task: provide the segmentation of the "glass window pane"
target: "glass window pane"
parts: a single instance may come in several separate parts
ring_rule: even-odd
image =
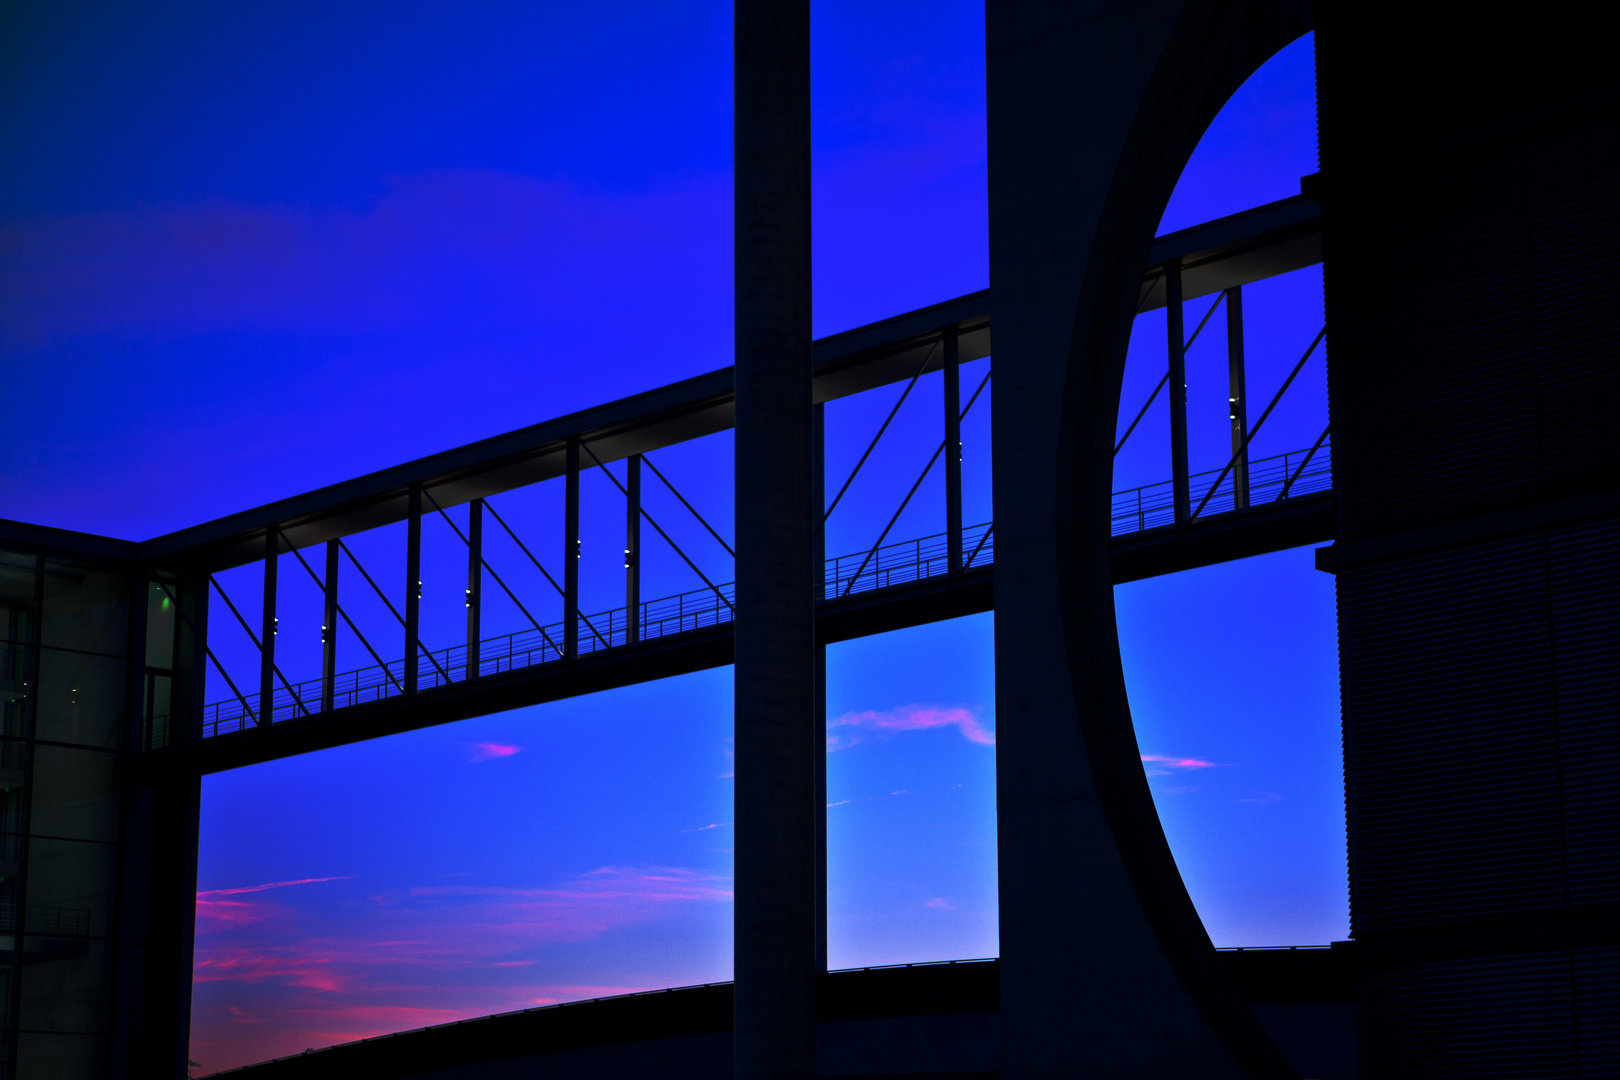
[[[125,660],[46,648],[41,650],[38,707],[35,719],[35,737],[44,740],[113,748],[120,746],[120,723],[123,711],[126,669]]]
[[[47,560],[45,566],[45,593],[41,644],[121,656],[126,650],[128,612],[127,583],[121,575],[87,569],[70,563]]]
[[[168,669],[173,667],[176,619],[174,602],[163,585],[149,582],[148,593],[146,637],[146,666]]]
[[[116,757],[111,752],[38,745],[35,750],[35,761],[31,827],[32,834],[114,842],[118,835],[119,796]]]
[[[105,1037],[97,1035],[73,1035],[24,1032],[19,1037],[18,1076],[41,1080],[97,1080],[105,1074],[107,1050]]]
[[[60,936],[74,930],[73,936],[104,936],[110,924],[115,868],[116,849],[112,845],[36,837],[29,840],[25,930],[32,930],[36,923],[44,930]]]
[[[34,556],[0,550],[0,606],[16,607],[31,604],[35,594],[35,576],[36,560]]]

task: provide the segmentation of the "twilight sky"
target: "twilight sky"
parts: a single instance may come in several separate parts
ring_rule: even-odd
[[[0,483],[0,516],[131,537],[147,537],[730,363],[729,5],[170,4],[155,12],[90,1],[0,14],[0,352],[12,405]],[[726,669],[434,729],[209,778],[205,790],[193,1055],[205,1072],[364,1035],[571,998],[730,977],[730,671]],[[1115,599],[1143,762],[1184,877],[1217,945],[1322,943],[1347,931],[1332,583],[1301,550],[1121,587]],[[829,670],[831,961],[834,967],[996,954],[993,616],[984,615],[834,647]],[[986,287],[982,11],[972,3],[815,4],[816,328],[821,335]],[[1315,164],[1310,41],[1289,48],[1233,99],[1190,163],[1161,232],[1290,195]],[[829,525],[829,554],[868,547],[939,438],[939,382],[924,379]],[[1252,394],[1268,398],[1321,323],[1320,274],[1304,272],[1248,289]],[[1217,317],[1189,358],[1195,470],[1225,463],[1223,320]],[[622,515],[612,485],[592,472],[584,480],[586,609],[615,605]],[[657,464],[729,536],[729,435],[659,452]],[[430,646],[458,642],[457,541],[442,521],[428,524],[424,604]],[[840,483],[900,391],[894,387],[829,407],[829,483]],[[1256,456],[1310,446],[1326,417],[1320,355],[1279,409]],[[280,650],[294,679],[318,672],[314,590],[284,564]],[[553,485],[495,501],[555,570],[560,494]],[[1161,403],[1119,455],[1117,489],[1166,479],[1169,460]],[[1163,313],[1140,320],[1121,406],[1129,418],[1163,372]],[[968,520],[989,521],[988,390],[965,426]],[[717,581],[731,577],[724,553],[666,494],[652,491],[651,510]],[[372,576],[393,587],[403,575],[397,528],[353,539]],[[938,476],[931,478],[890,539],[921,537],[943,528]],[[649,597],[701,584],[650,535]],[[495,568],[537,606],[542,583],[514,547],[491,546]],[[387,612],[347,578],[344,596],[367,634],[386,634]],[[243,567],[220,581],[254,621],[258,570]],[[216,646],[235,671],[256,666],[225,628]],[[495,604],[488,632],[517,630],[521,615]]]

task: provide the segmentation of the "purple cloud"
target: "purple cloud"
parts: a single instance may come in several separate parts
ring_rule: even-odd
[[[523,752],[524,748],[516,745],[493,743],[479,743],[472,748],[469,758],[469,763],[476,763],[485,761],[509,758],[519,753]]]
[[[1196,758],[1150,754],[1142,754],[1139,759],[1145,764],[1160,766],[1156,768],[1150,767],[1145,770],[1148,777],[1170,775],[1184,771],[1223,767],[1218,763]]]
[[[848,748],[875,736],[887,736],[896,732],[922,730],[955,726],[967,740],[990,747],[995,744],[994,732],[983,725],[974,711],[962,706],[952,707],[933,705],[911,704],[884,711],[870,710],[846,713],[828,722],[827,748],[831,752]]]
[[[732,900],[729,878],[682,867],[604,866],[546,886],[527,888],[458,886],[420,887],[393,896],[360,897],[302,912],[248,895],[236,902],[261,905],[256,918],[212,919],[199,924],[194,972],[195,998],[194,1056],[210,1069],[226,1068],[313,1047],[490,1013],[693,981],[676,972],[642,971],[643,984],[577,985],[562,979],[511,982],[548,962],[526,954],[549,945],[582,941],[625,926],[692,914]],[[233,897],[318,879],[216,891]]]

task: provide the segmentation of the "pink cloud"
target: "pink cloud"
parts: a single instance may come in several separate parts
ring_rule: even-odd
[[[276,888],[341,880],[352,880],[352,876],[334,876],[326,877],[303,879],[266,883],[257,885],[202,891],[197,894],[198,898],[259,892]]]
[[[875,736],[886,736],[896,732],[923,730],[955,726],[966,740],[989,747],[995,744],[995,733],[983,725],[974,711],[967,708],[932,705],[911,704],[884,711],[871,710],[847,713],[828,722],[827,746],[829,751],[843,750]]]
[[[1195,758],[1170,756],[1153,754],[1143,754],[1140,759],[1144,764],[1160,766],[1156,768],[1148,767],[1145,772],[1149,776],[1161,776],[1183,771],[1222,767],[1217,763]]]
[[[197,914],[199,919],[206,919],[225,924],[239,925],[258,921],[280,911],[279,907],[254,901],[230,900],[223,897],[251,894],[284,887],[350,879],[347,875],[267,883],[256,885],[213,890],[199,891],[197,895]]]
[[[473,746],[469,759],[470,764],[489,760],[509,758],[523,751],[522,747],[514,745],[491,743],[480,743]]]
[[[194,974],[193,1057],[211,1071],[345,1041],[498,1012],[726,977],[723,970],[663,968],[628,973],[635,984],[604,985],[556,978],[556,955],[542,950],[665,918],[676,934],[683,925],[713,925],[732,897],[730,878],[686,867],[606,866],[537,887],[426,886],[376,898],[354,893],[338,905],[326,901],[300,911],[284,907],[256,924],[218,919],[199,922]],[[549,969],[553,980],[514,981]],[[247,904],[231,896],[212,899]]]

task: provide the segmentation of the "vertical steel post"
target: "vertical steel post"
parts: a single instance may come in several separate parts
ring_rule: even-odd
[[[468,540],[468,582],[466,592],[467,626],[466,679],[471,680],[477,678],[480,671],[482,547],[483,500],[475,497],[469,505]]]
[[[421,487],[413,483],[408,490],[408,522],[406,566],[404,691],[408,694],[417,693],[419,680],[421,569]]]
[[[338,539],[331,539],[326,544],[322,638],[322,681],[321,710],[328,713],[335,708],[335,679],[337,659],[338,582],[340,546]]]
[[[1249,504],[1249,479],[1248,456],[1244,443],[1247,437],[1245,351],[1241,285],[1225,290],[1229,388],[1229,415],[1232,449],[1235,459],[1233,468],[1234,510],[1248,509]]]
[[[566,445],[564,588],[564,657],[571,660],[578,656],[579,634],[579,562],[580,552],[579,523],[580,444],[578,436],[569,436]]]
[[[641,483],[641,455],[633,454],[628,458],[627,467],[626,535],[625,546],[626,596],[626,645],[639,641],[640,621],[639,614],[641,573],[640,550]]]
[[[949,561],[948,568],[952,575],[963,571],[963,541],[960,412],[960,370],[958,328],[951,325],[944,330],[944,384],[946,491],[946,506]]]
[[[814,1077],[817,956],[817,819],[826,809],[817,803],[818,756],[824,754],[824,732],[817,723],[813,581],[810,158],[809,0],[738,0],[734,7],[735,163],[735,501],[736,509],[735,764],[734,1075],[737,1080],[809,1080]]]
[[[816,971],[827,971],[827,860],[826,771],[827,757],[825,745],[826,715],[826,645],[818,639],[815,646],[815,719],[820,740],[816,757],[815,793],[816,819]],[[812,448],[811,507],[814,536],[812,595],[815,600],[824,599],[826,530],[820,527],[825,511],[825,446],[824,403],[816,403],[812,408]]]
[[[275,647],[277,624],[277,574],[280,540],[278,528],[272,523],[266,527],[266,539],[264,563],[261,645],[260,707],[257,722],[259,726],[269,726],[273,717],[275,669]]]
[[[1178,526],[1191,522],[1191,504],[1188,457],[1187,397],[1181,268],[1178,262],[1172,261],[1165,264],[1165,277],[1167,289],[1167,338],[1169,357],[1169,399],[1172,469],[1175,521]]]

